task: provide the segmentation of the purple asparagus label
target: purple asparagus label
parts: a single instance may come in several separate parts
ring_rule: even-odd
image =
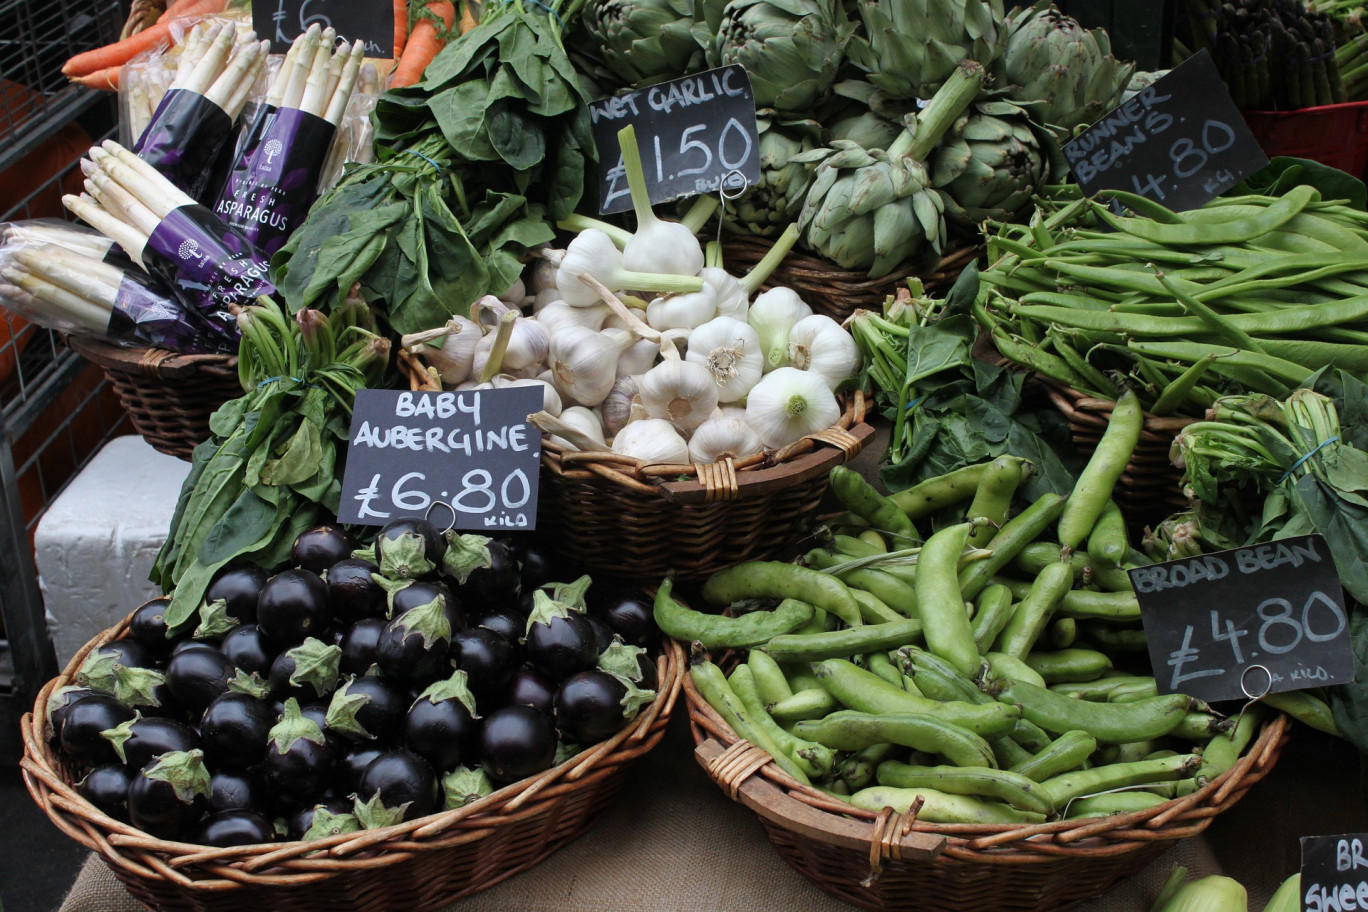
[[[149,271],[165,280],[180,303],[205,318],[212,329],[236,338],[236,320],[231,311],[232,305],[245,306],[254,303],[259,296],[272,294],[275,290],[268,277],[267,258],[236,229],[219,220],[208,208],[198,205],[186,205],[171,211],[150,235],[144,254]]]
[[[184,353],[234,353],[237,348],[236,341],[213,331],[195,314],[186,310],[161,289],[129,273],[119,286],[106,335],[112,340],[152,345]]]
[[[230,144],[233,134],[233,121],[222,108],[198,93],[183,89],[172,89],[163,96],[148,125],[134,147],[136,153],[189,195],[201,202],[205,201],[215,163],[225,145]]]
[[[319,178],[335,133],[335,126],[319,116],[292,108],[265,108],[238,143],[234,164],[213,206],[216,215],[239,230],[268,257],[285,244],[292,232],[304,219],[317,197]]]

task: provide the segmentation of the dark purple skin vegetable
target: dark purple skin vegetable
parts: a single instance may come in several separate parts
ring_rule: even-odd
[[[191,726],[177,719],[135,716],[135,718],[103,733],[103,737],[112,744],[119,759],[132,769],[140,769],[162,754],[174,751],[188,751],[201,747],[199,735]]]
[[[439,792],[437,776],[429,763],[411,751],[400,749],[383,752],[370,763],[361,775],[356,798],[356,815],[366,828],[390,825],[428,815],[436,811]]]
[[[329,525],[322,525],[305,531],[298,536],[292,545],[291,558],[295,565],[321,575],[339,561],[349,557],[358,547],[358,543],[352,535],[345,530]]]
[[[483,544],[490,564],[471,570],[458,590],[465,603],[489,609],[517,604],[521,582],[519,563],[508,545],[497,540],[491,540]]]
[[[641,691],[619,677],[601,670],[595,669],[575,674],[560,684],[554,700],[556,728],[571,742],[585,745],[605,740],[615,734],[655,696],[654,691]]]
[[[115,763],[99,766],[91,770],[77,786],[78,793],[107,816],[123,822],[128,822],[128,791],[133,778],[133,772],[123,765]]]
[[[128,792],[129,819],[131,824],[157,839],[177,840],[186,829],[202,815],[210,792],[210,776],[203,764],[201,752],[197,750],[183,753],[175,752],[164,755],[141,770],[134,776]]]
[[[263,568],[255,565],[244,565],[221,571],[206,589],[204,599],[208,604],[221,600],[225,601],[227,614],[241,624],[256,622],[258,598],[270,574]]]
[[[259,596],[257,622],[271,640],[285,647],[295,645],[325,628],[328,620],[327,588],[321,577],[312,571],[296,568],[279,572],[268,579]]]
[[[168,629],[164,620],[164,613],[170,602],[169,597],[160,597],[149,601],[134,611],[129,623],[129,637],[139,643],[159,659],[166,659],[174,645],[189,634],[188,627],[178,636],[168,637]]]
[[[328,644],[311,636],[301,644],[281,652],[272,663],[269,674],[271,695],[278,700],[294,697],[302,701],[326,700],[336,688],[339,681],[340,647]]]
[[[395,618],[415,608],[426,606],[436,598],[442,598],[448,622],[453,631],[465,627],[465,618],[461,600],[448,586],[441,582],[425,581],[420,580],[403,587],[395,589],[392,596],[389,618]]]
[[[597,669],[617,675],[634,683],[640,688],[653,689],[656,685],[658,676],[655,662],[644,648],[624,643],[621,638],[615,636],[614,640],[598,657]]]
[[[208,765],[213,769],[244,769],[260,761],[264,754],[270,730],[277,720],[276,714],[268,703],[248,695],[230,692],[215,698],[205,710],[200,721],[200,737]]]
[[[217,649],[217,642],[213,642],[203,639],[191,638],[187,638],[176,642],[171,651],[169,658],[173,658],[183,652],[206,649]]]
[[[269,674],[278,650],[256,623],[242,625],[229,632],[220,643],[219,649],[236,667],[250,674],[254,673],[264,678]]]
[[[453,636],[451,657],[457,668],[466,674],[470,689],[482,703],[491,703],[507,686],[519,664],[515,648],[505,637],[487,628],[475,627],[459,631]]]
[[[119,701],[147,715],[168,715],[174,712],[176,700],[166,682],[166,676],[161,670],[137,664],[149,658],[148,651],[132,640],[116,640],[90,652],[83,661],[74,676],[74,683],[112,696]]]
[[[413,686],[422,687],[448,675],[451,669],[448,655],[451,645],[452,629],[441,598],[436,598],[427,605],[415,608],[393,618],[382,632],[376,646],[376,663],[384,674]]]
[[[588,621],[594,632],[596,651],[600,653],[611,645],[615,634],[605,620],[596,615],[586,613],[584,617]]]
[[[188,841],[196,844],[222,848],[237,846],[262,844],[276,841],[277,837],[271,820],[256,810],[239,808],[220,811],[207,816],[192,828]]]
[[[200,713],[217,697],[228,691],[228,683],[237,672],[236,667],[222,652],[211,646],[205,645],[199,648],[186,648],[175,653],[168,664],[166,675],[166,684],[176,701],[190,713]]]
[[[390,522],[381,528],[377,535],[374,546],[375,561],[383,575],[391,579],[417,579],[427,576],[440,568],[447,550],[447,542],[440,529],[432,523],[420,518],[401,518]]]
[[[483,627],[501,635],[515,646],[525,633],[526,617],[515,608],[503,608],[473,617],[468,620],[468,627]]]
[[[551,718],[528,706],[510,705],[495,710],[486,715],[481,728],[480,751],[483,767],[490,778],[500,783],[511,783],[544,771],[553,765],[556,753],[557,735]]]
[[[404,743],[414,752],[425,759],[439,772],[450,770],[463,763],[471,764],[478,733],[477,704],[464,673],[458,670],[450,678],[432,685],[409,707],[404,725]]]
[[[654,621],[652,604],[640,596],[632,593],[612,593],[609,598],[599,602],[591,598],[588,605],[591,613],[602,617],[611,629],[629,645],[649,648],[658,641],[659,635]]]
[[[513,555],[520,564],[521,589],[524,596],[546,583],[569,576],[542,535],[517,535],[511,540],[510,545]]]
[[[394,682],[380,676],[351,678],[333,694],[326,717],[327,729],[351,740],[376,742],[382,744],[392,744],[401,731],[408,705],[407,690]]]
[[[371,617],[357,621],[345,634],[340,645],[342,651],[339,669],[343,675],[364,675],[375,663],[375,652],[380,636],[389,621],[382,617]]]
[[[387,606],[387,593],[374,579],[372,574],[378,573],[378,565],[363,559],[348,557],[331,564],[325,575],[329,610],[334,618],[344,621],[355,621],[363,618],[384,616]]]
[[[271,730],[261,769],[265,783],[270,791],[281,804],[293,807],[310,804],[322,794],[330,783],[335,752],[319,725],[303,715],[296,700],[286,700],[284,716]]]
[[[103,694],[90,694],[71,704],[65,714],[60,733],[60,746],[68,756],[80,763],[90,766],[97,766],[120,761],[113,745],[101,734],[135,718],[134,711],[111,696]]]
[[[556,690],[556,685],[539,672],[526,668],[516,671],[506,690],[502,704],[514,704],[528,706],[550,716],[554,713],[553,702]]]
[[[338,791],[344,794],[354,793],[359,785],[361,775],[372,760],[384,752],[385,748],[369,742],[359,742],[343,755],[337,764],[336,781]]]
[[[268,802],[265,790],[258,778],[251,773],[225,770],[211,773],[210,792],[207,802],[207,809],[210,813],[236,809],[248,809],[259,810],[267,806]]]
[[[61,728],[73,704],[85,697],[98,693],[91,688],[72,685],[67,685],[55,691],[49,696],[47,709],[49,721],[52,729],[52,741],[60,742]]]
[[[525,644],[529,662],[554,680],[560,681],[575,673],[595,667],[599,649],[594,629],[584,614],[552,600],[544,591],[538,590],[535,596],[535,608],[529,617],[525,635]]]
[[[145,647],[133,639],[115,639],[91,651],[88,655],[86,661],[90,661],[92,657],[101,656],[111,657],[115,662],[124,666],[133,668],[154,667],[156,663],[152,653]]]
[[[315,822],[320,823],[320,829],[327,828],[328,834],[320,832],[314,838],[360,829],[352,813],[352,802],[344,799],[330,799],[299,810],[290,816],[287,823],[290,840],[301,840],[314,826]],[[343,818],[340,822],[333,818]]]

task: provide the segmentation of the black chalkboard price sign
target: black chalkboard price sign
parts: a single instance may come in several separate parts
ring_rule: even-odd
[[[741,65],[731,65],[601,99],[590,104],[591,121],[599,160],[599,210],[603,214],[625,211],[632,207],[617,137],[621,128],[633,124],[641,153],[651,202],[656,204],[690,195],[717,192],[726,180],[726,189],[740,189],[742,182],[735,172],[752,184],[760,178],[758,131],[754,100],[748,76]]]
[[[352,417],[339,513],[340,522],[381,526],[398,517],[427,516],[440,526],[453,521],[458,530],[532,529],[536,524],[541,434],[526,418],[543,407],[543,393],[537,388],[516,387],[504,389],[455,392],[413,392],[390,390],[359,390]]]
[[[1079,186],[1089,195],[1107,189],[1128,191],[1147,197],[1175,211],[1197,208],[1215,198],[1245,177],[1268,164],[1268,160],[1230,96],[1209,53],[1204,49],[1103,117],[1063,147],[1066,160]]]
[[[297,36],[316,23],[322,28],[334,28],[340,40],[364,42],[366,57],[392,58],[394,50],[394,26],[393,5],[379,0],[252,0],[253,29],[259,37],[270,38],[272,54],[284,54]]]
[[[1311,688],[1353,680],[1353,662],[1343,590],[1324,538],[1310,535],[1130,569],[1129,575],[1138,598],[1155,677],[1161,693],[1180,692],[1209,701],[1232,700],[1274,692]]]
[[[1301,908],[1306,912],[1345,912],[1349,910],[1368,910],[1368,834],[1345,834],[1341,835],[1301,837]]]

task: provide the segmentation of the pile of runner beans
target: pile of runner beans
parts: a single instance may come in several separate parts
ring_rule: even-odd
[[[1161,694],[1149,668],[1139,607],[1125,570],[1149,561],[1129,545],[1125,521],[1110,495],[1139,437],[1142,414],[1137,396],[1124,392],[1095,454],[1068,495],[1046,494],[1014,511],[1020,486],[1033,464],[1010,456],[960,469],[886,497],[848,468],[833,469],[830,484],[846,511],[829,525],[830,541],[796,563],[750,562],[720,571],[704,582],[690,608],[667,578],[658,589],[653,611],[659,628],[691,646],[691,677],[697,691],[739,736],[765,749],[792,778],[863,808],[906,811],[920,800],[918,819],[931,823],[1029,823],[1139,810],[1191,792],[1232,766],[1255,735],[1268,708],[1256,703],[1234,719],[1185,694]],[[1334,730],[1328,708],[1316,695],[1301,692],[1270,695],[1261,702],[1323,730]]]

